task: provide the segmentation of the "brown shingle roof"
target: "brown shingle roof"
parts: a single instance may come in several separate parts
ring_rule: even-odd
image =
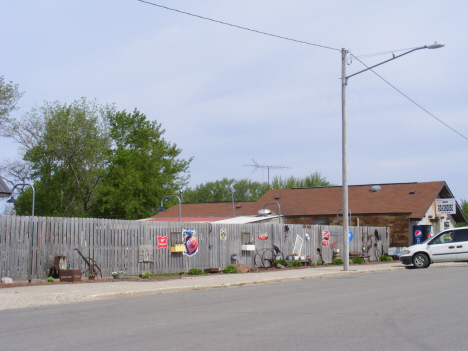
[[[5,183],[1,177],[0,178],[0,197],[10,197],[11,195],[11,191]]]
[[[444,180],[434,182],[412,183],[381,184],[380,192],[370,192],[371,185],[357,185],[348,187],[349,207],[353,215],[366,214],[407,214],[412,218],[419,219],[423,217],[436,198],[442,197],[453,197]],[[335,215],[342,206],[342,186],[327,187],[269,190],[256,202],[235,202],[236,206],[243,205],[240,209],[236,208],[236,216],[249,215],[255,215],[267,202],[277,202],[281,207],[281,214],[285,216],[306,216]],[[228,202],[217,203],[182,204],[182,216],[198,217],[219,216],[232,216],[232,203]],[[178,217],[178,206],[174,206],[167,211],[154,216],[161,217]],[[466,220],[459,206],[457,204],[457,212],[454,216],[456,220],[461,222]],[[278,207],[274,205],[267,205],[272,212],[278,212]]]
[[[382,191],[376,192],[370,192],[371,185],[348,186],[349,208],[353,214],[362,214],[405,213],[411,214],[411,217],[419,218],[423,217],[429,207],[445,185],[444,181],[439,182],[387,184],[380,185]],[[264,203],[272,201],[278,202],[281,206],[282,214],[291,216],[298,215],[328,215],[335,214],[342,207],[342,186],[332,187],[270,190],[261,197],[257,202]],[[274,200],[277,196],[281,196],[280,200]]]

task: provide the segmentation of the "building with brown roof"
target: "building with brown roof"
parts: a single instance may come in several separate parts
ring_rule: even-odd
[[[390,246],[407,246],[413,244],[413,229],[422,227],[425,233],[432,235],[446,228],[454,227],[457,222],[466,222],[465,215],[456,201],[454,214],[439,214],[436,210],[436,199],[454,199],[453,195],[444,181],[433,182],[382,184],[375,188],[378,191],[371,191],[372,185],[361,185],[349,186],[349,209],[351,213],[351,226],[380,226],[389,227]],[[257,202],[235,202],[235,216],[256,216],[258,211],[267,203],[274,202],[280,206],[274,204],[266,206],[274,213],[281,211],[282,222],[293,224],[304,224],[341,225],[342,211],[337,220],[337,213],[342,207],[342,186],[337,186],[306,188],[269,190]],[[232,203],[228,202],[216,203],[182,204],[182,217],[227,217],[232,216]],[[163,218],[178,217],[178,206],[174,206],[165,212],[157,214],[153,218],[157,220]]]
[[[0,177],[0,197],[10,197],[11,195],[11,191],[7,185],[6,185],[1,176]]]

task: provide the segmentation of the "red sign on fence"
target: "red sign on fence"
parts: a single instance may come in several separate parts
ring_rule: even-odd
[[[329,246],[330,240],[330,231],[326,230],[323,230],[322,233],[322,246],[327,247]]]
[[[168,246],[167,241],[167,236],[158,236],[157,239],[157,248],[159,249],[166,248],[167,250]]]

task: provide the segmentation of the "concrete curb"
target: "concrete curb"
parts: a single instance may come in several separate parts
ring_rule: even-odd
[[[348,275],[352,274],[375,273],[395,271],[407,268],[399,263],[391,262],[392,263],[363,266],[351,266],[349,271],[343,271],[341,267],[333,266],[296,270],[281,270],[270,272],[260,272],[244,274],[225,274],[195,277],[188,277],[175,280],[144,282],[109,282],[89,284],[42,285],[0,289],[0,310],[51,305],[126,297],[173,293],[184,291],[224,288],[240,286],[250,286],[258,284],[268,284],[282,282],[297,281],[303,279],[313,279]],[[445,263],[431,265],[430,268],[438,268],[458,266],[468,266],[466,263]]]

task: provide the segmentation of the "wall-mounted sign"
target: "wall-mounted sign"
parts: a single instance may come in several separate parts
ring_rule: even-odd
[[[298,235],[297,234],[296,239],[293,252],[296,255],[300,255],[301,253],[303,243],[303,239]]]
[[[330,240],[330,231],[326,230],[323,230],[322,233],[322,246],[327,247],[329,246]]]
[[[140,263],[153,262],[153,246],[151,245],[139,245],[138,248],[138,262]]]
[[[268,237],[268,233],[259,233],[258,235],[258,239],[261,240],[268,240],[269,236]]]
[[[168,248],[168,245],[167,236],[157,236],[157,248],[159,249]]]
[[[456,203],[455,199],[451,198],[452,199],[437,199],[435,200],[436,206],[436,214],[456,214]]]
[[[349,231],[348,234],[349,243],[351,243],[353,239],[353,235],[352,231]]]
[[[195,238],[196,233],[195,230],[183,230],[182,233],[183,239],[186,249],[183,253],[185,255],[189,257],[193,256],[194,255],[198,252],[198,241],[196,237]]]
[[[227,232],[225,228],[221,228],[220,233],[220,239],[222,240],[226,240],[227,238]]]

